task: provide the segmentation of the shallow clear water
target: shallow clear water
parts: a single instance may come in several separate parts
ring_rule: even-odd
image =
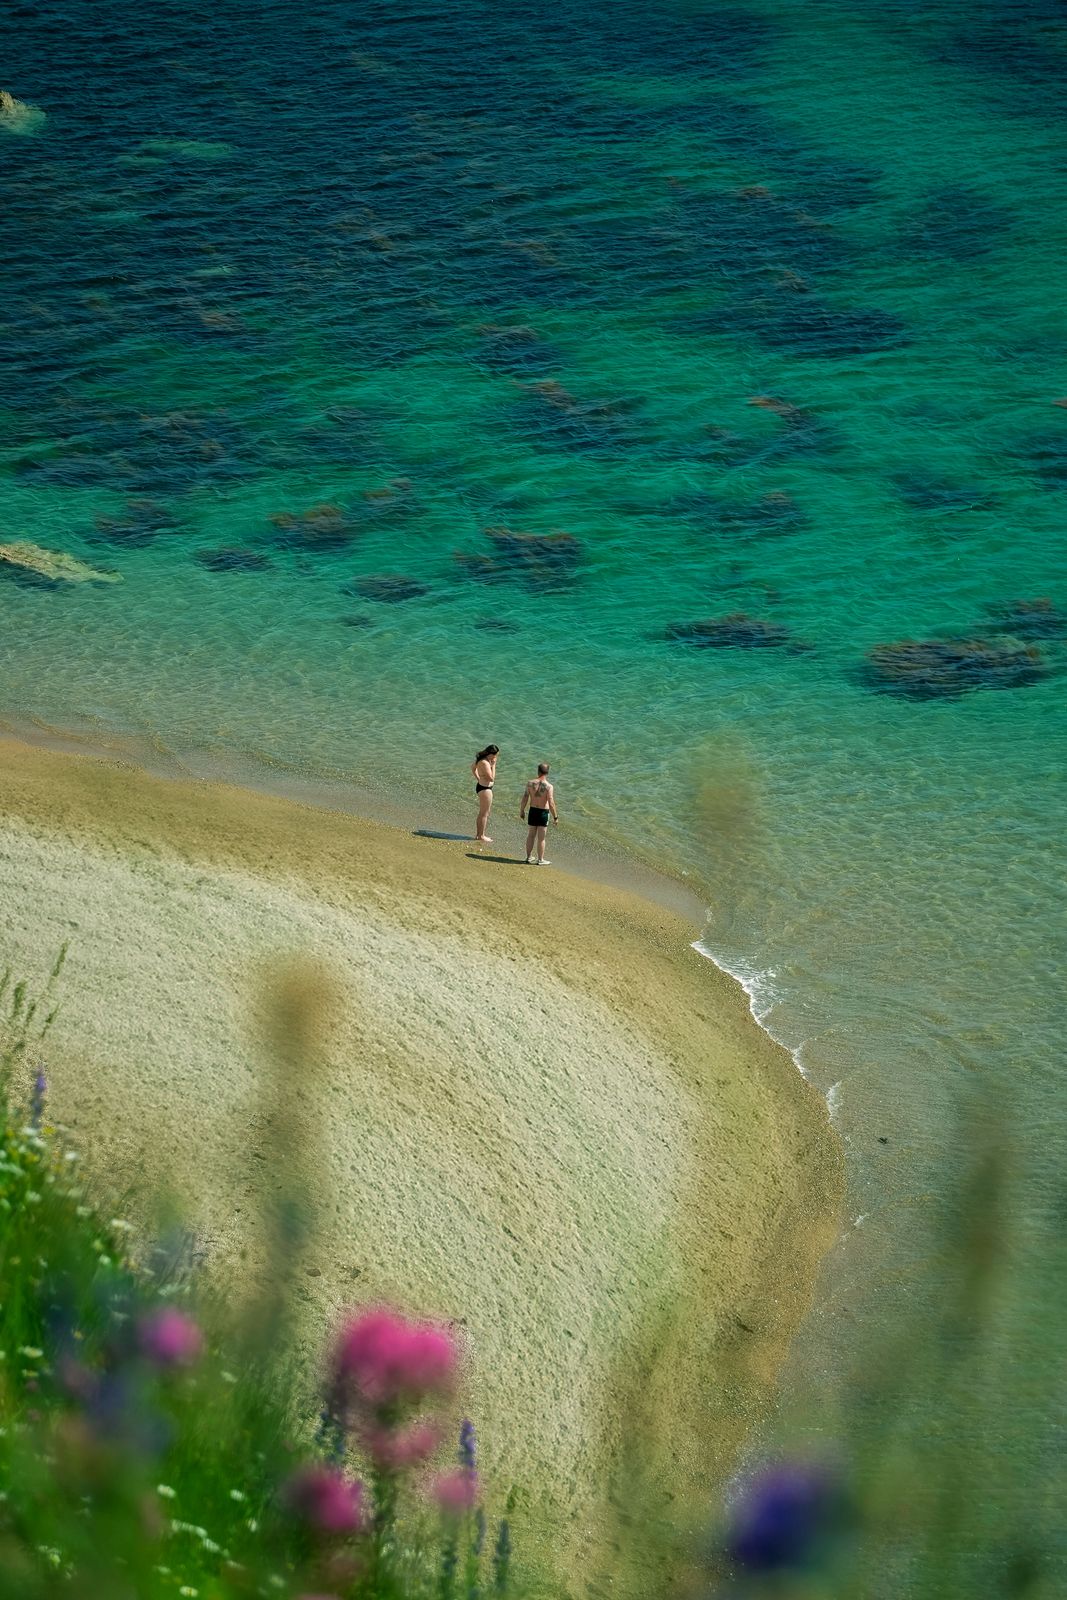
[[[1067,497],[1067,332],[1059,288],[1067,205],[1063,120],[1067,35],[1057,3],[808,5],[565,5],[145,3],[136,20],[73,0],[9,11],[7,87],[48,114],[37,131],[0,130],[5,209],[0,530],[122,573],[115,587],[0,584],[1,713],[146,735],[177,753],[206,750],[424,797],[429,818],[469,806],[467,762],[481,743],[501,744],[498,840],[510,837],[502,807],[540,754],[552,758],[565,816],[692,874],[712,891],[706,948],[754,982],[758,1007],[831,1100],[850,1153],[852,1229],[837,1250],[794,1377],[800,1388],[837,1379],[879,1343],[901,1308],[937,1305],[942,1272],[930,1236],[966,1161],[954,1115],[961,1102],[992,1106],[1015,1130],[1016,1295],[1024,1327],[990,1446],[1010,1467],[1000,1494],[1011,1505],[1053,1448],[1037,1369],[1056,1319],[1061,947],[1062,638],[1040,639],[1037,682],[922,699],[875,692],[863,660],[878,643],[980,634],[1018,650],[1020,621],[995,609],[1044,596],[1067,608],[1063,530]],[[739,612],[788,630],[788,647],[700,649],[664,636],[670,626]],[[573,534],[578,554],[508,560],[485,530]],[[344,588],[383,573],[413,578],[426,592],[392,603]]]

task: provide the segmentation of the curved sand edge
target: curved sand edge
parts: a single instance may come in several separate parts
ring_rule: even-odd
[[[688,947],[695,930],[677,914],[612,887],[468,856],[467,847],[220,785],[172,781],[1,740],[0,869],[2,960],[32,979],[47,970],[60,943],[71,939],[61,1015],[48,1044],[54,1115],[84,1135],[94,1168],[116,1189],[140,1180],[170,1183],[198,1219],[217,1276],[254,1270],[257,1195],[295,1180],[315,1204],[316,1228],[305,1262],[302,1340],[313,1350],[340,1304],[381,1295],[462,1322],[470,1344],[469,1406],[480,1427],[486,1476],[498,1485],[523,1484],[533,1518],[544,1512],[554,1562],[592,1569],[606,1536],[604,1505],[639,1459],[642,1484],[681,1504],[709,1493],[764,1404],[834,1228],[842,1183],[840,1153],[822,1102],[752,1019],[742,989]],[[292,953],[313,960],[338,998],[322,1021],[314,1079],[294,1087],[294,1114],[319,1143],[270,1166],[286,1135],[268,1124],[257,1014],[265,969]]]

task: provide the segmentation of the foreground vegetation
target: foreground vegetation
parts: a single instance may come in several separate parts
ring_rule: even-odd
[[[513,1561],[510,1502],[479,1480],[475,1428],[457,1412],[462,1367],[451,1331],[377,1306],[342,1316],[321,1362],[321,1393],[313,1404],[288,1363],[288,1296],[302,1219],[284,1195],[269,1220],[274,1269],[266,1288],[238,1313],[213,1303],[190,1271],[188,1241],[176,1225],[143,1240],[127,1216],[109,1216],[83,1184],[81,1156],[49,1122],[45,1057],[63,956],[37,1002],[6,976],[0,986],[0,1600],[160,1600],[177,1595],[229,1600],[256,1595],[291,1600],[471,1600],[566,1593],[564,1579],[537,1583],[521,1531]],[[903,1351],[892,1353],[842,1411],[841,1439],[831,1451],[791,1447],[780,1461],[750,1474],[698,1547],[675,1526],[663,1527],[638,1504],[622,1510],[618,1568],[602,1592],[693,1600],[736,1595],[794,1600],[858,1600],[881,1595],[929,1600],[974,1594],[1052,1600],[1056,1564],[1036,1522],[987,1515],[1003,1496],[985,1457],[936,1431],[920,1458],[907,1427],[871,1427],[871,1413],[904,1417],[919,1378]],[[953,1395],[990,1382],[988,1332],[996,1321],[1002,1163],[994,1150],[977,1148],[971,1184],[961,1197],[943,1317],[925,1333],[922,1401],[930,1418],[952,1414]],[[291,1070],[303,1051],[300,988],[280,981],[278,1050]],[[866,1416],[849,1441],[849,1411]],[[662,1572],[653,1587],[635,1573]]]

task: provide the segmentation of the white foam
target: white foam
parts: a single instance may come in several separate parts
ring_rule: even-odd
[[[736,981],[746,993],[754,1020],[772,1040],[787,1050],[801,1075],[809,1082],[814,1082],[802,1059],[803,1044],[793,1045],[776,1033],[768,1020],[782,997],[775,984],[776,974],[772,969],[762,970],[731,965],[712,952],[701,939],[692,942],[691,948]],[[837,1104],[830,1099],[841,1084],[835,1084],[826,1097],[832,1121]]]

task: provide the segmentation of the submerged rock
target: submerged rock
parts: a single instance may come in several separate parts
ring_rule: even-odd
[[[117,517],[97,517],[94,532],[88,537],[95,543],[106,543],[134,547],[141,547],[150,544],[158,537],[176,532],[176,524],[170,510],[158,501],[144,498],[128,500],[124,515]]]
[[[559,353],[555,347],[539,335],[534,328],[523,325],[491,325],[483,325],[478,331],[483,341],[474,356],[475,363],[493,372],[500,372],[515,377],[545,374],[559,364]]]
[[[1030,600],[1020,600],[988,607],[988,612],[1003,632],[1024,639],[1054,639],[1067,637],[1067,613],[1062,612],[1047,596]]]
[[[581,544],[575,536],[565,532],[557,532],[545,535],[517,532],[504,527],[486,529],[486,535],[492,543],[498,558],[518,568],[537,567],[547,564],[559,569],[569,569],[576,565],[581,553]]]
[[[17,134],[24,134],[36,131],[46,121],[46,114],[38,108],[20,101],[7,90],[0,90],[0,129]]]
[[[789,630],[781,625],[737,611],[725,616],[669,626],[665,635],[667,639],[703,648],[769,648],[789,646],[792,642]]]
[[[981,192],[964,185],[949,185],[930,194],[902,236],[901,244],[904,254],[946,258],[960,263],[978,258],[998,246],[1013,221],[1011,212]]]
[[[575,536],[564,532],[545,535],[518,532],[504,527],[488,528],[485,533],[493,548],[493,555],[457,552],[454,557],[456,564],[470,577],[480,582],[495,583],[518,581],[535,588],[555,587],[571,578],[581,558],[581,543]]]
[[[354,538],[356,531],[348,515],[340,505],[325,502],[300,513],[280,513],[271,516],[270,521],[285,538],[285,542],[304,548],[335,548],[343,546]]]
[[[1006,689],[1034,683],[1045,675],[1047,667],[1036,645],[979,637],[899,641],[874,647],[865,658],[864,679],[872,690],[918,699],[953,698],[975,689]]]
[[[915,510],[927,512],[956,513],[988,506],[994,497],[989,489],[978,485],[959,484],[954,481],[923,473],[911,473],[897,476],[893,481],[904,501]]]
[[[194,552],[194,559],[209,570],[217,572],[234,571],[261,571],[270,568],[272,564],[269,558],[261,553],[244,547],[228,547],[211,550],[201,550]]]
[[[711,496],[695,497],[689,501],[688,512],[706,526],[732,534],[739,533],[755,538],[782,536],[798,532],[808,526],[808,517],[788,491],[770,491],[750,501],[719,500]]]
[[[117,583],[122,581],[120,574],[98,570],[65,553],[51,551],[27,541],[0,544],[0,561],[11,575],[50,584]]]
[[[1026,447],[1026,453],[1033,469],[1046,487],[1055,490],[1067,489],[1067,432],[1059,430],[1044,433],[1032,439]]]
[[[643,441],[632,420],[640,402],[626,398],[604,401],[583,401],[554,379],[545,380],[520,385],[524,392],[515,409],[516,418],[533,443],[549,448],[575,452],[613,454]]]
[[[394,604],[417,598],[429,593],[428,587],[415,579],[399,574],[378,574],[360,577],[343,586],[341,592],[345,594],[386,603]]]
[[[360,513],[363,519],[375,519],[397,515],[409,515],[415,507],[415,492],[412,480],[405,477],[396,477],[382,484],[363,491],[361,498]]]

